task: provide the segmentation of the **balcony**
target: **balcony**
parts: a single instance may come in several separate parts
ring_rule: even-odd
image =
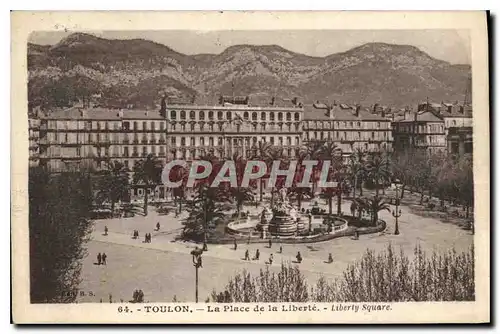
[[[138,157],[139,156],[138,152],[133,152],[131,156],[134,157]]]
[[[166,144],[166,139],[160,139],[159,142],[159,144]]]
[[[141,140],[142,145],[143,144],[147,144],[148,142],[148,140],[144,138]]]
[[[129,144],[130,142],[131,141],[127,138],[125,139],[123,139],[123,144]]]
[[[133,142],[133,144],[139,144],[139,140],[138,139],[134,139]]]

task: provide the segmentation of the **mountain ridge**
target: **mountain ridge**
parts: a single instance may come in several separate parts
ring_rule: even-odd
[[[84,33],[73,33],[50,47],[28,43],[29,98],[31,106],[39,104],[47,108],[70,103],[87,90],[83,87],[61,88],[59,83],[64,78],[65,85],[80,82],[92,82],[90,91],[101,94],[104,103],[107,99],[118,105],[134,105],[142,107],[155,107],[159,96],[165,93],[191,99],[213,103],[218,94],[261,95],[290,97],[299,95],[304,102],[335,99],[351,103],[372,104],[376,103],[398,107],[412,105],[426,98],[440,100],[463,100],[464,92],[469,91],[471,66],[466,64],[452,64],[432,57],[415,46],[383,43],[367,43],[346,51],[321,57],[314,57],[294,52],[277,45],[233,45],[218,54],[206,54],[188,55],[178,52],[166,45],[143,39],[122,40],[118,39],[107,39]],[[50,96],[45,99],[42,95],[55,90],[63,92],[49,94],[62,96]],[[87,79],[78,81],[81,76]]]

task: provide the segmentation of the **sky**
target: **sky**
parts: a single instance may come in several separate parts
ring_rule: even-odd
[[[453,64],[470,64],[471,51],[469,34],[467,30],[434,30],[284,30],[240,31],[236,30],[214,31],[185,30],[141,31],[89,31],[88,33],[104,38],[115,39],[122,39],[141,38],[154,41],[168,46],[177,51],[188,55],[204,53],[219,54],[229,46],[241,44],[268,45],[277,44],[288,50],[312,56],[323,57],[334,53],[343,52],[366,43],[379,42],[394,44],[406,44],[415,46],[435,58],[447,61]],[[73,32],[33,32],[30,37],[29,42],[39,44],[52,45]]]

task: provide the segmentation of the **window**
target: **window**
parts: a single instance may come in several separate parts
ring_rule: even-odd
[[[200,140],[200,146],[205,146],[205,144],[204,137],[201,137]]]
[[[176,111],[174,110],[173,109],[170,113],[170,117],[172,120],[176,120]]]
[[[252,114],[252,120],[255,121],[257,120],[257,114],[258,113],[254,112]]]
[[[223,112],[221,111],[220,110],[217,114],[217,116],[218,120],[222,120],[223,118]]]
[[[176,130],[176,124],[171,124],[171,130],[174,131]]]
[[[156,146],[152,146],[152,154],[155,155],[156,155]]]
[[[181,139],[181,146],[185,146],[185,139],[183,136]]]
[[[286,116],[286,120],[289,121],[291,121],[291,113],[289,112],[287,112]]]
[[[129,147],[125,146],[124,149],[124,155],[125,157],[129,157]]]
[[[185,120],[186,118],[186,113],[183,109],[180,113],[180,118],[181,120]]]
[[[213,111],[209,111],[208,116],[209,120],[213,120],[214,116],[214,112]]]
[[[190,139],[190,144],[191,146],[195,146],[195,139],[196,138],[192,137]]]
[[[205,115],[204,111],[200,111],[199,114],[199,118],[200,120],[204,120],[205,119]]]
[[[278,121],[283,121],[283,114],[284,113],[280,112],[278,114]]]
[[[190,111],[190,115],[189,113],[190,117],[190,119],[193,120],[195,119],[195,111]]]
[[[295,120],[295,121],[299,121],[300,119],[300,113],[298,112],[296,112],[294,116]]]
[[[226,111],[226,118],[229,120],[231,120],[232,116],[232,113],[228,111],[227,113]]]
[[[243,116],[244,120],[248,120],[249,118],[249,113],[248,112],[244,112]]]
[[[266,113],[265,112],[261,112],[261,120],[265,121],[266,119]]]
[[[164,131],[164,123],[162,123],[164,122],[160,123],[160,131]]]
[[[375,137],[375,132],[372,132],[371,135],[372,139],[376,138]]]
[[[81,156],[81,149],[82,148],[78,147],[76,149],[76,154],[77,156]]]
[[[274,137],[271,137],[270,140],[270,142],[273,146],[274,144]]]
[[[172,137],[171,139],[171,143],[174,147],[176,144],[176,137]]]
[[[148,147],[144,146],[142,148],[142,155],[145,156],[147,155],[147,148]]]
[[[211,136],[209,139],[209,146],[214,146],[214,140]]]
[[[361,132],[358,132],[358,139],[361,139]]]
[[[134,131],[137,131],[138,129],[138,122],[136,121],[134,121]]]
[[[128,169],[129,169],[129,161],[127,160],[125,160],[124,163],[125,168]]]
[[[191,123],[190,126],[190,130],[193,131],[195,130],[195,126],[194,123]]]
[[[155,124],[156,123],[152,122],[150,124],[150,129],[153,131],[155,131]]]
[[[269,116],[270,121],[275,121],[275,117],[274,112],[270,112],[270,118]]]

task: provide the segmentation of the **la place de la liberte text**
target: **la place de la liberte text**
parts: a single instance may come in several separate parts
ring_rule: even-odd
[[[305,305],[301,304],[261,305],[258,304],[254,306],[238,306],[234,305],[214,306],[208,305],[202,308],[197,308],[196,311],[201,311],[211,313],[224,313],[251,312],[255,313],[274,312],[319,312],[323,311],[330,312],[361,312],[365,313],[369,312],[386,311],[391,311],[392,309],[391,304],[344,304],[337,303],[330,305],[325,305],[309,304]],[[185,305],[181,306],[160,305],[158,306],[144,306],[145,313],[192,313],[193,309]]]

